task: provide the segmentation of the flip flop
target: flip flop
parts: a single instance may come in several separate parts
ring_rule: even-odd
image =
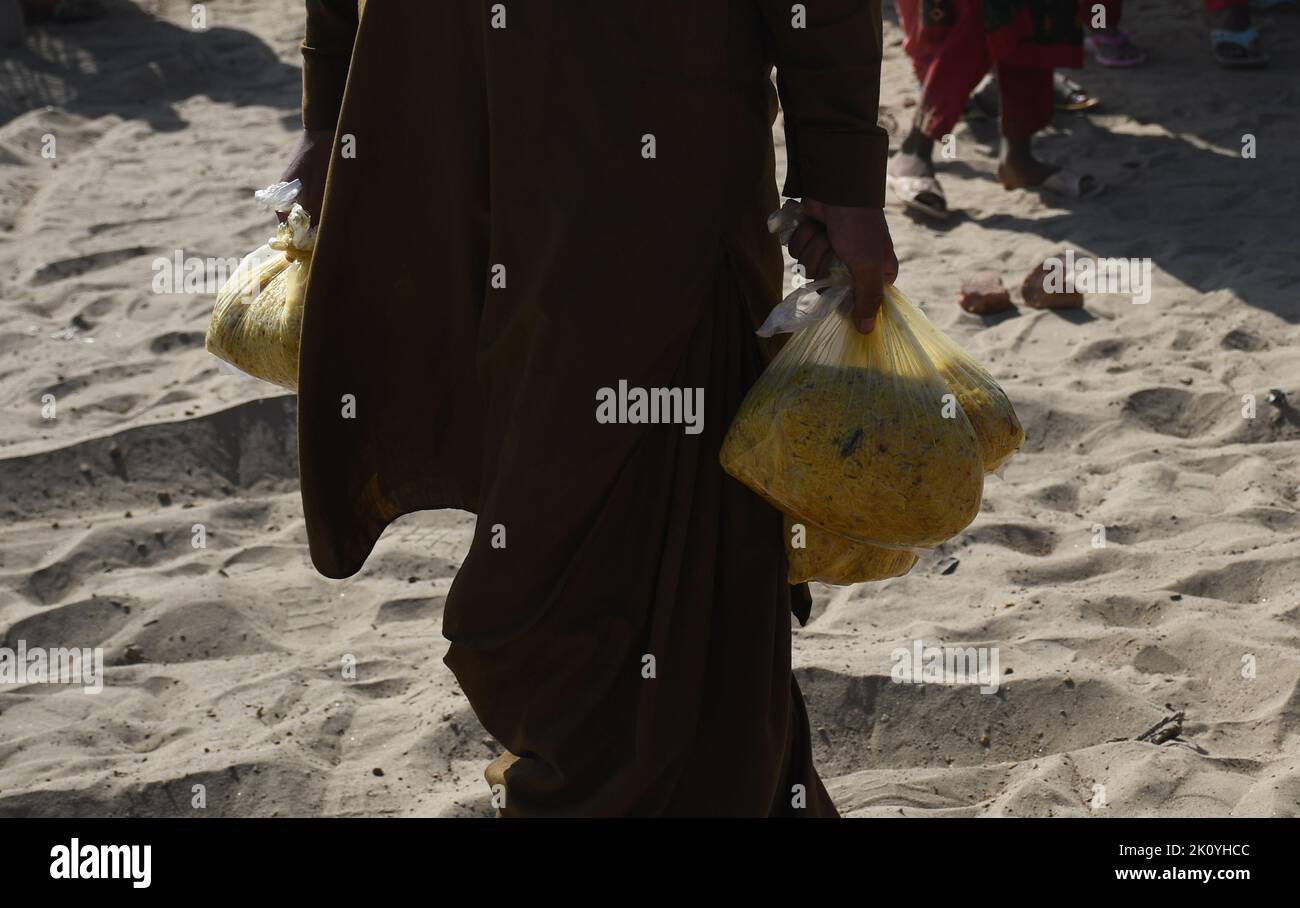
[[[1084,87],[1060,71],[1053,73],[1054,105],[1057,110],[1075,112],[1091,109],[1099,103],[1098,99],[1092,97]]]
[[[931,176],[897,176],[887,173],[885,182],[906,208],[918,211],[936,220],[945,220],[952,214],[946,206],[946,198],[937,179]],[[933,204],[922,197],[927,195],[935,198],[941,203],[942,207]]]
[[[1227,68],[1251,68],[1263,66],[1269,62],[1270,56],[1262,50],[1259,30],[1253,25],[1243,30],[1233,30],[1216,28],[1211,30],[1210,39],[1212,53],[1216,62]],[[1221,49],[1228,46],[1237,47],[1244,51],[1244,56],[1225,56]]]
[[[1084,44],[1100,65],[1115,68],[1128,68],[1138,66],[1147,61],[1147,53],[1132,43],[1127,34],[1118,30],[1113,35],[1099,32],[1089,32],[1085,38]],[[1125,51],[1129,52],[1126,57]]]
[[[1049,175],[1038,187],[1024,187],[1028,188],[1038,188],[1050,193],[1073,199],[1081,200],[1096,197],[1104,190],[1104,186],[1090,174],[1081,174],[1062,168]]]

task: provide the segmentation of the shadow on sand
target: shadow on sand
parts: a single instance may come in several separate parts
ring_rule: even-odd
[[[26,111],[52,105],[88,117],[116,114],[146,121],[156,131],[180,130],[186,124],[176,109],[176,103],[197,94],[231,105],[258,104],[284,108],[286,125],[297,129],[301,70],[280,61],[278,55],[257,36],[220,21],[220,10],[211,5],[207,31],[194,31],[154,18],[126,0],[110,3],[108,17],[93,22],[29,27],[24,47],[0,49],[0,126]]]

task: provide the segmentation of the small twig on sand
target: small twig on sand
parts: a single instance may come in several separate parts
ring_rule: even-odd
[[[1133,740],[1150,742],[1158,745],[1179,737],[1182,732],[1182,724],[1186,712],[1179,710],[1163,718],[1144,732],[1137,736]]]

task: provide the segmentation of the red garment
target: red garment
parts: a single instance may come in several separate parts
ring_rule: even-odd
[[[1047,126],[1053,113],[1052,67],[1023,62],[1019,53],[1000,54],[1001,47],[993,47],[984,28],[980,0],[953,0],[955,22],[936,43],[927,36],[920,20],[921,0],[896,0],[905,35],[904,47],[912,58],[915,74],[922,83],[920,129],[929,138],[937,140],[952,131],[963,112],[970,95],[992,65],[996,68],[1000,97],[1000,123],[1002,135],[1009,139],[1025,139]]]
[[[1069,23],[1049,15],[1043,0],[895,0],[905,32],[904,48],[915,59],[928,59],[934,55],[960,23],[965,27],[978,26],[993,61],[1009,63],[1024,67],[1079,68],[1083,63],[1081,25],[1090,0],[1066,0],[1064,7],[1073,7],[1068,14]],[[985,22],[1001,23],[991,29],[986,27]],[[1062,3],[1051,4],[1060,14]]]

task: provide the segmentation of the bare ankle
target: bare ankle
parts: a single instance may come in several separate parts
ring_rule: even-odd
[[[934,142],[914,125],[900,145],[900,151],[904,154],[916,156],[928,162],[932,159]]]

